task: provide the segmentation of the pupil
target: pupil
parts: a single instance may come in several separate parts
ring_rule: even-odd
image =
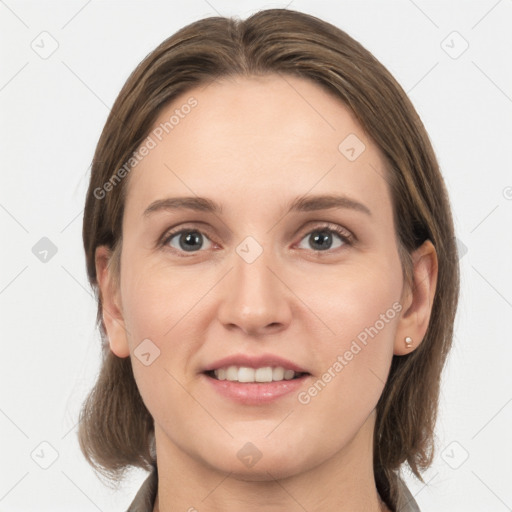
[[[319,244],[317,245],[322,249],[328,249],[331,247],[332,243],[331,235],[329,232],[325,231],[316,232],[319,234],[317,234],[312,236],[315,244]]]
[[[184,236],[180,237],[180,245],[183,250],[188,251],[192,251],[194,248],[194,243],[199,244],[200,246],[201,238],[201,234],[196,231],[189,232]]]

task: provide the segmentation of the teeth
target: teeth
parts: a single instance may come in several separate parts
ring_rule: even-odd
[[[255,370],[251,368],[241,367],[238,370],[238,379],[236,379],[240,382],[254,382],[255,380]]]
[[[274,367],[272,371],[272,380],[277,381],[283,380],[285,371],[283,367]]]
[[[296,373],[292,370],[281,367],[263,367],[255,369],[247,367],[228,366],[228,367],[214,370],[214,374],[218,380],[223,380],[243,382],[245,383],[258,382],[262,383],[275,381],[290,380],[296,376]]]
[[[226,380],[228,380],[233,381],[238,380],[238,368],[234,366],[231,366],[227,368],[226,373]]]
[[[257,382],[272,382],[273,378],[273,371],[271,367],[262,367],[264,368],[259,368],[255,371],[254,380]]]
[[[286,370],[284,373],[284,379],[287,380],[293,379],[295,372],[292,370]]]

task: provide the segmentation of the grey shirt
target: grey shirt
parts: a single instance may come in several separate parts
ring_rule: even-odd
[[[143,483],[131,504],[127,510],[127,512],[152,512],[157,493],[158,483],[158,477],[156,468],[153,468],[153,470]],[[399,495],[396,512],[421,512],[414,498],[404,482],[401,478],[398,478],[399,486]]]

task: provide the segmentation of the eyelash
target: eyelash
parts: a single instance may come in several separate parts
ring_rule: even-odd
[[[177,249],[168,245],[170,241],[177,235],[192,232],[197,232],[204,236],[214,243],[207,234],[198,228],[189,227],[181,228],[170,231],[164,234],[159,244],[160,247],[176,252],[182,257],[189,257],[196,253],[203,252],[202,250],[189,252],[190,256],[185,256],[186,252]],[[323,232],[334,233],[338,235],[345,245],[352,246],[356,240],[354,235],[353,235],[347,230],[335,224],[325,223],[311,229],[301,237],[300,241],[308,235],[310,235],[315,232]],[[321,251],[311,250],[320,256],[324,254],[331,254],[333,250],[328,248],[327,250]],[[342,247],[334,249],[335,250],[343,249]]]

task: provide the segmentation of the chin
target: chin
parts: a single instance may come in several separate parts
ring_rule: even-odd
[[[217,471],[230,474],[231,478],[242,481],[253,482],[262,481],[272,481],[276,479],[282,479],[294,476],[310,469],[321,461],[308,460],[307,456],[299,449],[288,449],[277,452],[269,447],[262,447],[261,451],[249,442],[241,447],[237,447],[234,456],[226,457],[226,452],[233,453],[231,449],[224,451],[222,455],[214,455],[213,460],[209,457],[204,459],[208,465]],[[300,452],[300,458],[296,455]]]

